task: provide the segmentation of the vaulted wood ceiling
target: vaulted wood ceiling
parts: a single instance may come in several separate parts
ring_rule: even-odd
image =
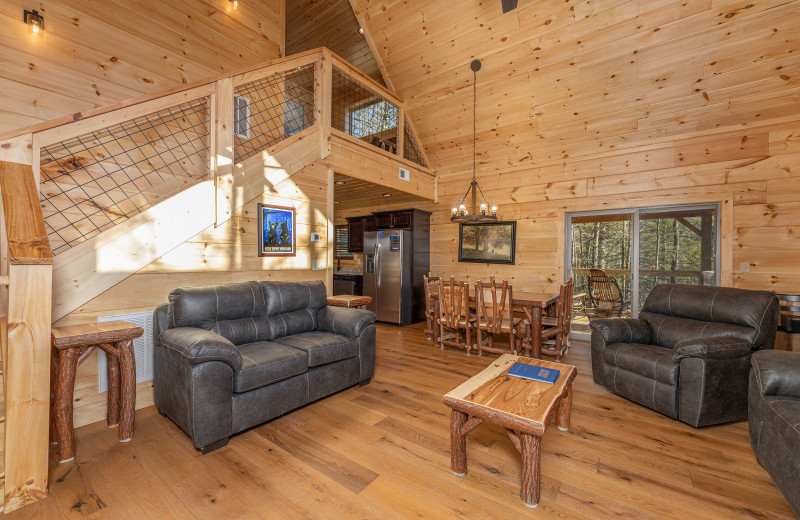
[[[348,0],[302,0],[286,2],[286,49],[287,55],[323,46],[327,47],[363,72],[382,84],[383,78],[364,36],[359,33],[359,23]]]
[[[478,75],[478,128],[479,166],[484,170],[502,171],[552,164],[650,139],[760,120],[768,116],[800,113],[798,82],[800,41],[796,32],[800,2],[768,0],[551,0],[521,1],[517,9],[503,15],[500,1],[466,0],[460,2],[413,0],[355,0],[395,89],[409,104],[409,110],[434,168],[440,174],[469,171],[471,163],[472,97],[470,61],[478,57],[484,64]]]

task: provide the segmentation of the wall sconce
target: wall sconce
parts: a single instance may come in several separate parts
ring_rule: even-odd
[[[44,21],[43,17],[39,14],[37,10],[27,11],[29,10],[24,10],[23,20],[28,26],[30,33],[34,36],[39,36],[43,32],[44,28]]]
[[[238,9],[238,0],[228,0],[231,2],[233,9]]]

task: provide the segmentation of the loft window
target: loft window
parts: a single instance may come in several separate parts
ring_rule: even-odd
[[[250,99],[240,95],[234,94],[234,136],[245,139],[250,139]]]
[[[347,133],[357,138],[361,138],[383,132],[397,127],[397,121],[398,113],[396,107],[385,101],[381,100],[377,100],[354,108],[348,112],[346,125]]]

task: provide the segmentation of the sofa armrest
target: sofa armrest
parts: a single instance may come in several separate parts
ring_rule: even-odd
[[[643,320],[626,318],[617,318],[613,319],[600,319],[592,321],[590,324],[592,331],[601,335],[606,344],[615,343],[638,343],[649,344],[651,339],[651,333],[650,328],[647,322]]]
[[[682,340],[675,344],[673,348],[673,362],[679,362],[683,359],[688,358],[717,359],[732,359],[750,355],[752,346],[749,342],[737,338],[721,336],[714,337],[690,338]]]
[[[772,395],[786,397],[800,398],[800,353],[782,351],[762,350],[754,353],[751,362],[754,375],[762,395]]]
[[[210,331],[193,327],[178,327],[165,330],[159,338],[162,345],[183,355],[191,365],[210,361],[222,361],[228,364],[234,371],[242,367],[242,358],[240,352],[230,341],[219,335]]]
[[[367,327],[375,322],[376,318],[375,314],[370,311],[326,305],[320,308],[318,312],[318,330],[337,334],[351,338],[357,338],[362,332]]]

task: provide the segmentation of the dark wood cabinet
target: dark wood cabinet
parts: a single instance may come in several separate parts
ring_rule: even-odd
[[[363,252],[364,230],[364,217],[347,218],[348,226],[348,252]]]
[[[413,228],[413,211],[408,210],[399,211],[382,213],[375,213],[376,229],[407,229],[409,230]]]
[[[383,213],[381,214],[375,214],[375,217],[377,229],[387,229],[391,228],[392,224],[392,218],[391,213]]]
[[[364,217],[364,231],[366,232],[377,231],[377,222],[375,217],[374,216],[370,216],[368,217]]]

